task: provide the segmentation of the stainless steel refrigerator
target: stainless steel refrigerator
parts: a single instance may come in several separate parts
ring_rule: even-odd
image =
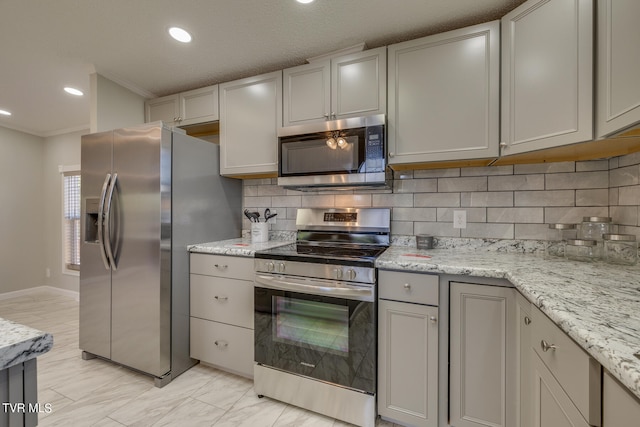
[[[85,360],[97,356],[154,376],[157,387],[161,387],[196,363],[189,355],[189,258],[186,245],[241,236],[241,181],[219,176],[219,146],[181,133],[156,122],[149,124],[83,136],[81,147],[81,242],[79,344]]]

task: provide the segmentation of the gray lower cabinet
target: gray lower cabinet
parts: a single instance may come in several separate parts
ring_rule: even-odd
[[[531,331],[532,327],[531,322],[531,303],[517,291],[516,293],[516,316],[518,323],[516,330],[517,336],[517,359],[518,384],[517,389],[519,406],[518,407],[519,414],[517,418],[519,427],[531,427],[533,424],[533,414],[532,370]]]
[[[439,276],[385,271],[379,271],[378,339],[378,413],[384,418],[403,425],[425,427],[438,427],[438,293]]]
[[[465,283],[450,282],[450,388],[449,393],[450,425],[457,427],[477,427],[481,426],[510,427],[517,425],[517,412],[516,389],[517,385],[516,344],[516,315],[515,306],[516,290],[512,288]]]
[[[45,403],[39,404],[37,397],[37,363],[35,358],[23,362],[9,367],[0,371],[0,401],[3,405],[2,411],[0,411],[0,426],[5,427],[32,427],[38,425],[38,412],[51,412],[51,403]]]
[[[253,353],[254,337],[253,308],[254,304],[253,269],[253,258],[199,254],[191,254],[190,271],[190,351],[191,357],[228,371],[247,377],[253,378],[254,351]]]
[[[627,388],[622,385],[607,372],[605,371],[603,377],[603,401],[602,414],[603,418],[602,427],[626,427],[636,425],[640,422],[640,400],[632,394]]]

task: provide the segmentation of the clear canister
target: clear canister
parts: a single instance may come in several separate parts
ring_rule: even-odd
[[[583,220],[580,226],[578,235],[578,239],[603,241],[603,234],[611,234],[613,231],[613,226],[611,217],[583,217]]]
[[[564,257],[565,253],[565,248],[567,240],[576,238],[577,228],[576,224],[549,224],[545,249],[545,253],[547,257]]]
[[[575,239],[567,240],[565,248],[565,257],[570,260],[586,262],[594,262],[598,260],[599,256],[599,252],[597,242],[596,240]]]
[[[635,265],[638,260],[638,247],[635,235],[623,234],[606,234],[603,236],[604,242],[603,257],[606,262],[614,264]]]

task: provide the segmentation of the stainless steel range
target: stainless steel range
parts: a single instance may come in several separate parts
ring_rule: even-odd
[[[375,396],[376,388],[377,356],[376,281],[375,259],[389,246],[390,209],[299,209],[296,220],[297,234],[296,243],[255,253],[255,349],[254,388],[258,395],[267,396],[361,426],[374,426],[376,414]]]

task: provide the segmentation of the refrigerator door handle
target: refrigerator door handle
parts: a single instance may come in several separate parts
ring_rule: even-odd
[[[115,271],[117,270],[117,266],[113,251],[111,237],[111,210],[113,198],[113,194],[116,186],[118,177],[117,173],[114,173],[111,182],[106,199],[105,227],[105,238],[104,240],[106,249],[106,253],[112,270]]]
[[[106,270],[110,269],[109,261],[107,257],[105,245],[104,226],[104,208],[107,191],[109,184],[111,180],[111,174],[107,173],[102,187],[100,202],[99,201],[98,219],[97,226],[98,242],[100,246],[100,253]]]

